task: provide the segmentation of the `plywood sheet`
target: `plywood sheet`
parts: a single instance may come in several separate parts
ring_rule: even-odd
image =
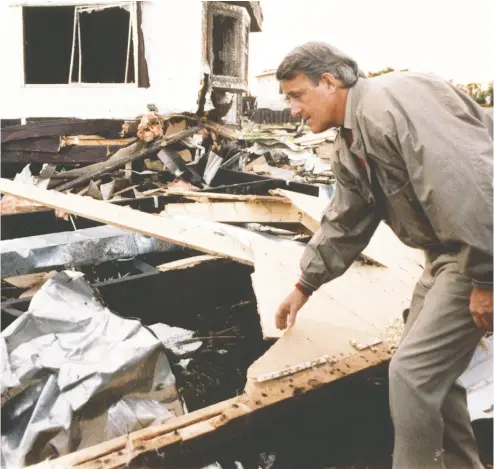
[[[362,254],[366,257],[375,261],[384,266],[396,268],[408,271],[413,275],[419,274],[422,270],[424,262],[424,256],[422,251],[408,247],[400,241],[392,231],[388,225],[383,222],[378,227],[375,234],[367,247],[363,250]],[[321,219],[324,211],[327,207],[327,201],[319,198],[286,190],[280,189],[275,192],[289,199],[303,214],[302,223],[314,232],[319,228]]]

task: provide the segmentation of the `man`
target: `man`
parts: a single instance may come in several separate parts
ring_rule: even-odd
[[[403,340],[391,362],[389,372],[391,413],[395,429],[393,469],[445,468],[482,469],[470,422],[464,389],[455,382],[468,365],[476,346],[485,332],[493,327],[492,289],[493,223],[492,204],[493,118],[462,92],[437,77],[400,71],[367,80],[351,57],[324,43],[308,43],[294,49],[279,66],[276,77],[290,102],[292,114],[304,118],[314,134],[332,127],[340,127],[332,167],[337,181],[335,194],[323,216],[321,227],[305,249],[301,262],[301,275],[295,289],[281,304],[276,315],[276,326],[281,329],[294,324],[298,312],[315,289],[344,273],[368,243],[381,220],[385,221],[405,244],[425,250],[426,266],[414,292]]]

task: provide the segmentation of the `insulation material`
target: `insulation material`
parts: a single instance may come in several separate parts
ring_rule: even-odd
[[[137,320],[123,319],[105,308],[95,296],[93,291],[80,273],[64,271],[48,281],[32,299],[29,310],[3,331],[2,362],[6,377],[2,372],[2,467],[20,467],[37,462],[48,457],[59,456],[153,424],[161,423],[182,413],[173,375],[161,341]]]

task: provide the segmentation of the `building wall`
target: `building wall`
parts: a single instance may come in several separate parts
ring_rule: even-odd
[[[256,93],[257,97],[257,109],[266,108],[276,110],[281,110],[289,107],[285,99],[284,95],[280,93],[279,81],[277,80],[274,71],[272,74],[259,76],[257,79]]]
[[[200,1],[172,2],[168,0],[141,1],[142,25],[150,84],[150,88],[138,88],[136,84],[24,85],[22,4],[31,6],[84,5],[92,2],[72,0],[25,0],[16,2],[0,1],[0,39],[3,61],[0,95],[0,119],[14,119],[30,117],[124,118],[133,118],[146,111],[146,104],[155,104],[161,113],[180,112],[184,111],[193,112],[197,109],[197,96],[203,71],[202,48],[202,5]],[[111,0],[98,0],[98,3],[116,3]]]

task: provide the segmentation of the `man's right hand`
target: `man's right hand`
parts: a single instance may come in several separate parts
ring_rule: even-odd
[[[283,300],[283,301],[280,305],[276,314],[275,322],[278,329],[282,330],[292,326],[295,324],[296,316],[298,312],[307,301],[310,298],[304,294],[296,288]]]

